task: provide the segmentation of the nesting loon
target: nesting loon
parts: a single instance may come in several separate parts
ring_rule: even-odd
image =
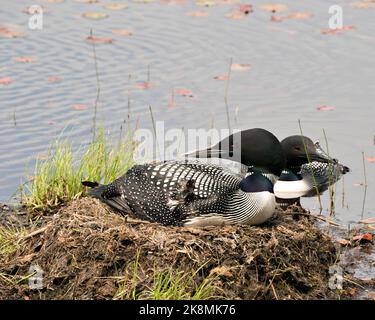
[[[338,181],[342,175],[350,171],[350,169],[327,155],[322,149],[318,143],[314,144],[310,138],[299,135],[295,135],[284,139],[281,144],[286,160],[281,176],[276,181],[274,176],[272,180],[275,182],[274,189],[278,204],[280,199],[289,199],[294,200],[300,197],[310,197],[322,192],[326,191],[328,187]],[[247,156],[256,145],[262,146],[263,142],[263,138],[260,133],[264,129],[249,129],[240,132],[241,138],[241,162],[243,166],[240,174],[243,175],[252,170],[252,165],[248,163],[256,163],[257,166],[262,166],[262,162],[272,158],[272,149],[267,149],[262,158],[256,159],[250,159],[253,161],[248,161]],[[221,147],[228,144],[222,143],[227,140],[233,140],[233,134],[211,147],[205,150],[196,151],[187,155],[199,158],[206,156],[209,158],[215,157],[220,158],[231,159],[229,150]],[[267,154],[266,152],[271,152],[271,154]]]
[[[286,156],[287,164],[275,186],[275,193],[278,198],[285,199],[295,199],[299,197],[311,197],[322,193],[339,180],[341,176],[351,171],[348,167],[341,164],[335,159],[326,154],[320,146],[318,142],[314,144],[312,140],[304,136],[297,135],[285,138],[281,143]],[[310,151],[315,149],[315,154],[319,155],[318,158]],[[306,158],[306,149],[311,156]],[[305,154],[301,158],[301,149]],[[304,143],[301,145],[301,140]]]
[[[223,167],[213,164],[203,163],[197,159],[193,160],[167,161],[156,163],[137,165],[128,170],[126,174],[107,185],[100,185],[96,182],[82,181],[83,185],[91,187],[90,194],[107,204],[122,214],[130,214],[142,219],[158,222],[165,225],[194,226],[233,224],[246,224],[255,225],[263,223],[273,215],[276,203],[273,191],[273,181],[266,176],[280,176],[286,161],[279,141],[275,136],[263,129],[253,131],[264,138],[262,146],[249,150],[245,157],[245,165],[252,166],[252,171],[242,176],[235,174]],[[261,168],[257,168],[255,164],[262,164]],[[264,159],[269,154],[270,158]]]
[[[271,217],[275,208],[275,199],[272,182],[261,173],[255,172],[241,178],[218,166],[191,161],[167,161],[154,164],[137,165],[128,170],[126,174],[107,185],[99,185],[95,183],[86,181],[82,182],[85,186],[93,187],[90,194],[104,202],[122,214],[131,214],[142,219],[159,222],[164,225],[170,225],[185,226],[196,225],[200,226],[209,225],[236,224],[237,223],[254,225],[262,223]]]

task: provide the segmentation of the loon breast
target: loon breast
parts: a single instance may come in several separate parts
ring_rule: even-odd
[[[284,170],[279,180],[274,184],[274,191],[277,198],[284,199],[292,199],[302,197],[307,197],[316,196],[317,192],[322,193],[339,180],[343,174],[345,174],[351,170],[349,168],[337,162],[327,163],[315,161],[301,165],[297,175],[288,170]]]
[[[238,191],[238,193],[233,196],[231,194],[231,201],[227,200],[221,211],[202,215],[191,216],[184,222],[184,226],[200,226],[215,225],[238,224],[259,225],[271,218],[275,211],[275,198],[274,194],[265,191],[251,194]]]

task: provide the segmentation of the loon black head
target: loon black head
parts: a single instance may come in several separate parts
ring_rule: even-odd
[[[286,167],[289,168],[297,167],[310,161],[316,161],[320,162],[329,163],[334,162],[335,160],[326,155],[323,151],[318,144],[314,144],[310,138],[300,135],[296,135],[294,136],[290,136],[284,139],[281,143],[282,147],[284,151],[287,163],[286,162]]]
[[[227,159],[239,162],[247,166],[253,166],[262,168],[271,173],[279,177],[286,164],[286,161],[282,146],[276,136],[264,129],[257,128],[240,131],[230,135],[212,147],[205,150],[198,151],[192,154],[197,157],[213,157]]]
[[[240,182],[240,187],[242,191],[251,193],[269,191],[267,192],[274,193],[273,186],[272,182],[266,177],[261,174],[261,173],[256,172],[250,175],[249,175]]]

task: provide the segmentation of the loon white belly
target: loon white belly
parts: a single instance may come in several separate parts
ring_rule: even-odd
[[[259,192],[252,194],[248,194],[239,190],[239,194],[235,195],[231,200],[233,201],[227,201],[226,206],[231,207],[236,206],[231,214],[213,213],[191,217],[184,222],[184,226],[194,226],[223,225],[239,224],[258,225],[263,223],[273,216],[275,209],[276,202],[275,195],[267,191]]]

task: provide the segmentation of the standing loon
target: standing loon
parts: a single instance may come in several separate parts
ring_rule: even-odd
[[[128,170],[126,174],[107,185],[100,185],[94,182],[84,181],[83,185],[93,187],[89,193],[122,214],[132,214],[139,218],[160,223],[164,225],[189,226],[222,225],[227,224],[246,224],[255,225],[263,223],[273,215],[275,208],[275,199],[272,182],[261,173],[253,172],[242,179],[221,167],[208,164],[203,164],[197,161],[167,161],[154,164],[137,165]]]
[[[339,180],[341,176],[351,171],[348,167],[339,163],[337,159],[332,158],[323,151],[318,142],[314,144],[312,140],[304,136],[297,135],[285,138],[281,143],[286,156],[287,164],[274,188],[279,203],[283,203],[287,204],[294,201],[298,203],[298,197],[312,197],[322,193]],[[308,159],[299,156],[302,147],[304,151],[305,146],[308,150],[315,149],[317,154],[320,154],[320,161],[313,156]],[[292,201],[282,201],[278,199],[289,199]],[[302,138],[304,142],[301,147]]]
[[[248,147],[244,159],[244,165],[252,167],[252,171],[242,176],[235,174],[224,167],[212,164],[202,163],[199,159],[178,161],[167,161],[134,166],[124,175],[107,185],[100,185],[96,182],[84,181],[81,184],[92,188],[89,193],[122,214],[132,214],[139,218],[160,223],[164,225],[191,226],[234,224],[244,224],[257,225],[263,223],[273,215],[276,203],[273,191],[273,181],[266,176],[280,176],[286,162],[280,143],[276,137],[264,129],[256,129],[255,134],[264,138],[261,147],[255,145],[253,149]],[[262,166],[258,169],[257,164]]]

